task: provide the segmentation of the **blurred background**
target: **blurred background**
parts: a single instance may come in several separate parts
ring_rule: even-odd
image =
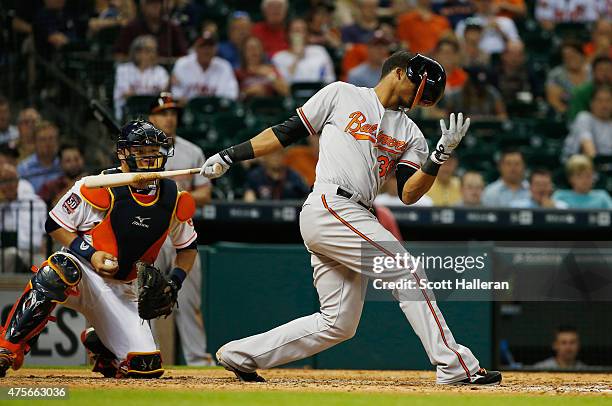
[[[491,241],[552,241],[609,241],[612,178],[612,7],[607,0],[251,0],[0,0],[0,266],[6,287],[55,248],[43,233],[46,213],[79,178],[116,164],[112,132],[95,119],[89,103],[99,100],[120,123],[138,117],[158,120],[167,134],[194,154],[172,163],[178,169],[253,136],[260,131],[295,114],[295,110],[324,85],[339,80],[370,88],[377,84],[384,59],[399,48],[432,56],[446,68],[448,78],[445,96],[435,108],[411,110],[410,114],[432,146],[439,138],[439,119],[459,110],[472,117],[472,126],[456,155],[443,166],[432,190],[413,207],[402,206],[391,178],[376,201],[377,217],[400,238],[408,242],[429,241],[434,250],[445,248],[435,240],[474,241],[490,246]],[[275,155],[237,166],[212,185],[186,181],[184,187],[200,195],[196,223],[202,255],[202,309],[210,353],[226,340],[258,332],[317,309],[308,260],[297,226],[300,205],[313,183],[319,140],[314,137]],[[487,367],[559,370],[605,369],[612,365],[611,322],[607,301],[593,301],[588,294],[569,301],[447,302],[440,305],[459,341],[471,346]],[[401,369],[428,368],[427,359],[393,302],[368,304],[356,339],[299,364],[307,367]],[[70,362],[52,339],[41,356]],[[57,337],[76,349],[76,343],[59,330]],[[182,349],[177,343],[176,351],[180,362]]]

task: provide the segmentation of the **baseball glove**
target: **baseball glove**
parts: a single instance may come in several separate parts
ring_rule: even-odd
[[[149,320],[163,316],[167,316],[171,314],[173,308],[176,303],[179,288],[175,281],[165,276],[160,270],[149,264],[140,261],[136,263],[138,284],[138,308],[139,316],[144,320]]]

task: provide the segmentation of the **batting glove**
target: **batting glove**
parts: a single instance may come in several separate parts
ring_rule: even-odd
[[[204,176],[210,179],[214,179],[219,177],[226,173],[232,164],[232,160],[225,150],[208,158],[205,162],[200,171],[200,175]]]
[[[451,112],[450,116],[448,130],[443,119],[440,120],[441,133],[441,137],[437,144],[436,149],[431,153],[431,158],[435,163],[442,164],[448,159],[451,153],[459,144],[467,132],[470,125],[470,118],[467,118],[464,123],[463,113],[458,113],[456,120],[455,118],[455,114]]]

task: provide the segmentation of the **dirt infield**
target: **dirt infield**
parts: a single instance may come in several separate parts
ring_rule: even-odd
[[[10,371],[7,377],[0,380],[0,386],[30,386],[34,387],[65,386],[72,388],[130,388],[174,390],[239,391],[296,391],[394,393],[456,393],[461,392],[472,393],[477,392],[495,394],[552,394],[563,395],[598,394],[604,396],[612,396],[612,376],[607,374],[543,373],[528,373],[510,372],[504,373],[504,381],[500,387],[476,387],[435,385],[433,372],[419,371],[367,371],[278,369],[263,371],[262,375],[269,381],[264,384],[253,383],[244,384],[237,381],[232,374],[220,368],[204,369],[169,369],[162,378],[155,380],[128,380],[106,379],[83,369],[29,369],[25,368],[18,371]]]

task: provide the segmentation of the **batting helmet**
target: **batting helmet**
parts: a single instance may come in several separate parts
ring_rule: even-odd
[[[444,93],[446,82],[446,74],[443,67],[437,61],[417,53],[415,56],[411,58],[406,69],[406,74],[411,82],[418,86],[412,108],[417,104],[426,107],[435,105],[442,97]]]
[[[122,160],[124,160],[132,172],[147,172],[163,170],[167,161],[167,158],[173,155],[173,148],[171,143],[165,133],[146,120],[135,120],[129,122],[123,126],[117,140],[117,153],[123,156]]]

